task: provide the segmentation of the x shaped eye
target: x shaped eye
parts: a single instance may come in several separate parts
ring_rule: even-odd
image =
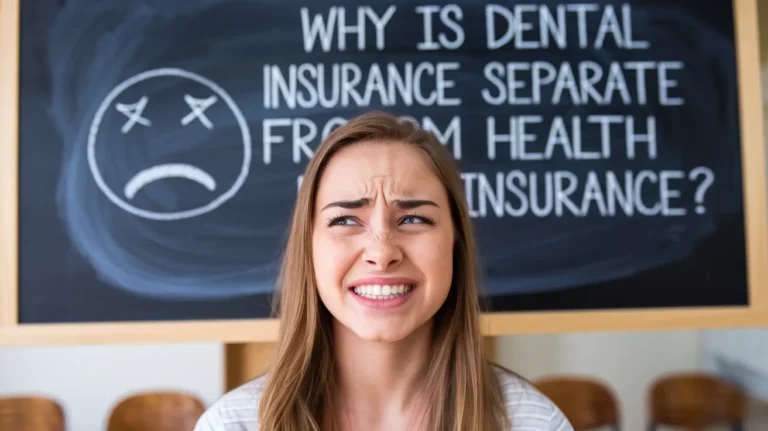
[[[213,125],[212,123],[205,114],[205,110],[207,109],[217,101],[217,97],[215,95],[205,99],[198,99],[186,94],[184,97],[185,102],[188,104],[192,111],[181,120],[181,124],[186,126],[196,118],[208,129],[212,129]]]
[[[143,117],[142,114],[147,104],[148,100],[147,96],[143,96],[139,101],[133,104],[128,104],[116,103],[116,109],[127,116],[128,119],[121,129],[122,134],[126,134],[137,123],[148,127],[151,125],[151,121]]]

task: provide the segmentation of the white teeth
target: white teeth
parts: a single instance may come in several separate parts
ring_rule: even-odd
[[[415,287],[412,285],[408,285],[403,284],[399,285],[363,285],[354,287],[353,291],[358,295],[372,299],[392,299],[403,295],[411,291]]]

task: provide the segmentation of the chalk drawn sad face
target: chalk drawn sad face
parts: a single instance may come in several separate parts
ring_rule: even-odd
[[[198,216],[216,209],[236,194],[247,177],[251,158],[251,142],[247,124],[240,110],[229,95],[211,80],[181,69],[154,69],[127,79],[112,90],[101,104],[91,126],[88,142],[88,163],[97,185],[110,201],[131,214],[152,220],[176,220]]]

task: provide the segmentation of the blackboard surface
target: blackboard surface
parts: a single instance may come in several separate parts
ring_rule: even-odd
[[[655,308],[747,304],[738,90],[732,6],[728,1],[496,2],[462,1],[440,8],[413,1],[363,3],[280,0],[69,1],[27,0],[21,2],[19,190],[19,323],[266,318],[298,179],[310,153],[325,133],[345,119],[371,109],[391,110],[438,132],[460,162],[480,244],[489,311]]]

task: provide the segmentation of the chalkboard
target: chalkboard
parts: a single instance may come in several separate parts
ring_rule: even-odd
[[[685,0],[483,2],[466,0],[440,5],[415,1],[375,2],[284,0],[27,0],[20,2],[18,84],[18,320],[19,324],[121,322],[196,321],[268,318],[276,274],[302,170],[321,139],[348,118],[369,110],[387,110],[434,132],[459,162],[477,235],[483,276],[483,308],[490,313],[621,311],[749,307],[755,279],[747,233],[764,236],[764,222],[746,218],[747,213],[765,214],[762,197],[751,203],[744,197],[765,194],[763,183],[749,184],[744,178],[761,179],[760,144],[742,125],[760,123],[753,110],[744,110],[744,86],[759,88],[759,82],[740,82],[757,68],[754,22],[739,40],[737,7],[753,10],[754,2]]]

